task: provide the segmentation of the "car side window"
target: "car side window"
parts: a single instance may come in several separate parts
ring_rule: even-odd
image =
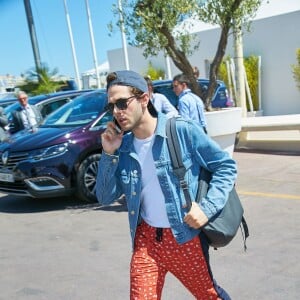
[[[66,99],[62,99],[48,103],[42,106],[41,113],[43,117],[44,118],[54,111],[58,109],[60,107],[68,102],[69,102],[70,99],[68,98],[64,98]]]
[[[103,114],[101,118],[95,123],[91,129],[92,130],[98,130],[102,128],[106,128],[106,124],[111,121],[113,121],[113,117],[112,113],[108,112],[104,113],[106,114]]]

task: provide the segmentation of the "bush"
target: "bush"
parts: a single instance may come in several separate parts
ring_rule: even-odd
[[[151,80],[164,79],[165,77],[165,72],[161,69],[157,68],[159,69],[154,68],[151,62],[149,62],[148,67],[148,69],[146,70],[144,75],[147,76],[149,76]]]
[[[259,77],[258,68],[258,57],[253,55],[244,59],[244,64],[247,76],[247,78],[251,95],[252,99],[253,107],[254,110],[259,110],[259,106],[258,85],[258,75]],[[247,101],[247,110],[250,110],[249,106]]]
[[[253,55],[250,56],[245,58],[244,59],[244,65],[247,76],[247,78],[251,95],[252,99],[253,107],[254,110],[259,110],[259,106],[258,85],[258,57]],[[224,81],[229,90],[232,90],[234,94],[234,91],[233,86],[229,83],[226,65],[226,61],[230,61],[231,59],[228,55],[223,61],[220,66],[218,75],[218,79]],[[248,112],[250,110],[249,105],[247,100],[247,108]],[[231,95],[235,100],[235,95]]]
[[[293,65],[292,64],[292,68],[293,76],[296,82],[297,87],[300,91],[300,49],[299,47],[296,51],[297,64]]]

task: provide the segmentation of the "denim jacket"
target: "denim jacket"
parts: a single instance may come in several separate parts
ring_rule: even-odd
[[[201,126],[196,122],[178,117],[176,122],[177,126],[177,132],[183,158],[183,162],[187,170],[186,177],[192,201],[196,197],[198,182],[198,176],[202,167],[206,168],[213,173],[208,194],[199,205],[209,219],[219,212],[224,206],[229,193],[233,187],[236,177],[236,165],[227,152],[222,150],[214,141],[205,134]],[[141,201],[140,197],[142,184],[141,181],[141,168],[133,144],[133,134],[129,133],[124,136],[121,146],[115,155],[108,155],[103,151],[99,163],[96,190],[97,199],[101,205],[107,205],[112,203],[123,194],[125,194],[128,211],[128,215],[131,237],[133,242],[138,224],[140,223],[140,211]],[[197,235],[199,231],[188,226],[183,220],[187,212],[185,200],[182,190],[179,187],[179,182],[176,176],[172,171],[172,166],[168,150],[166,139],[166,122],[167,118],[164,114],[158,113],[158,119],[152,152],[157,174],[162,191],[165,197],[165,203],[167,214],[173,235],[179,244],[185,243]]]

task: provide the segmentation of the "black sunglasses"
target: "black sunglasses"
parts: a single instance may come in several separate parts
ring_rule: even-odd
[[[137,97],[136,95],[125,98],[121,98],[117,99],[115,103],[108,103],[105,109],[111,113],[114,111],[115,106],[116,106],[118,110],[126,110],[134,98],[138,98]],[[133,99],[130,101],[128,100]]]

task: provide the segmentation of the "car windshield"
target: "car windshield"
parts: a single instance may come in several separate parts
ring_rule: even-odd
[[[107,103],[107,95],[102,92],[98,91],[83,95],[78,97],[73,101],[66,104],[48,116],[43,122],[42,127],[47,127],[78,126],[87,124],[95,119],[103,112],[105,107]]]

